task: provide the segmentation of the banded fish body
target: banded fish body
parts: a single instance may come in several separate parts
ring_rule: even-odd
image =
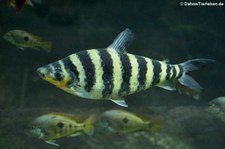
[[[158,86],[168,90],[173,90],[177,89],[187,94],[193,94],[197,99],[202,88],[194,79],[190,77],[189,72],[197,69],[210,63],[214,62],[214,60],[206,59],[198,59],[190,60],[186,62],[178,64],[169,64],[165,62],[152,59],[145,57],[132,54],[126,52],[127,47],[129,46],[134,37],[133,33],[130,29],[126,29],[120,33],[109,47],[100,49],[91,49],[72,54],[65,58],[37,69],[38,74],[45,80],[55,85],[65,91],[78,96],[90,99],[107,99],[111,100],[119,105],[126,107],[127,105],[122,97],[131,94],[145,90],[153,86]]]
[[[30,136],[38,139],[43,140],[47,143],[52,145],[59,146],[59,145],[55,143],[55,139],[58,139],[63,137],[70,136],[72,137],[80,135],[83,133],[85,133],[89,135],[92,135],[94,130],[94,124],[97,118],[93,115],[90,116],[86,119],[82,117],[76,115],[72,115],[64,113],[48,113],[35,118],[29,125],[29,129],[26,133]]]

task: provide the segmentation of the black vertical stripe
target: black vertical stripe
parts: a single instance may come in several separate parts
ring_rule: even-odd
[[[138,87],[138,91],[144,89],[145,87],[146,79],[147,67],[147,63],[145,59],[146,58],[144,58],[141,56],[135,56],[137,60],[138,64],[139,71],[138,74],[139,75],[138,78],[139,85]]]
[[[178,65],[179,69],[179,73],[177,78],[180,78],[181,77],[183,73],[183,69],[181,65]]]
[[[176,76],[176,72],[177,74],[175,67],[176,66],[172,66],[172,75],[171,79],[174,79]]]
[[[104,85],[104,88],[102,93],[103,97],[104,98],[108,97],[112,92],[114,87],[113,80],[113,61],[110,55],[106,49],[99,49],[99,54],[102,61],[101,60],[101,65],[103,69],[103,73],[102,77]]]
[[[132,71],[132,67],[129,59],[127,55],[128,54],[121,53],[119,54],[122,67],[121,70],[122,68],[122,76],[123,82],[121,83],[121,87],[119,91],[119,95],[121,95],[125,92],[127,95],[130,91],[130,80]]]
[[[95,78],[95,66],[92,61],[87,51],[82,51],[76,54],[78,55],[78,56],[84,69],[86,77],[85,80],[86,84],[85,85],[85,90],[88,92],[90,92],[92,88],[95,83],[96,79]]]
[[[166,80],[169,80],[170,78],[170,76],[171,72],[170,74],[171,68],[172,67],[168,64],[165,66],[167,66],[166,71]]]
[[[153,70],[153,79],[151,84],[152,86],[160,82],[160,74],[162,70],[161,68],[161,64],[156,60],[152,60]]]
[[[71,57],[66,57],[68,58],[64,58],[62,61],[64,65],[65,68],[74,73],[74,75],[75,75],[78,82],[81,81],[78,79],[80,79],[79,77],[79,73],[76,66],[73,64],[70,58]]]

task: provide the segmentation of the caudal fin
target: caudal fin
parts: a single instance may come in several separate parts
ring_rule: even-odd
[[[159,132],[161,130],[162,124],[161,120],[159,118],[154,117],[150,118],[150,120],[148,122],[148,126],[147,124],[148,130],[149,131],[153,133]]]
[[[182,68],[184,72],[183,72],[182,76],[177,80],[175,80],[174,79],[173,84],[178,91],[180,91],[180,93],[183,93],[191,96],[198,100],[200,93],[203,89],[198,82],[197,82],[190,76],[190,72],[193,71],[197,70],[207,65],[215,62],[215,60],[209,59],[193,59],[179,64]]]
[[[52,43],[50,42],[44,42],[44,41],[40,43],[40,47],[44,50],[49,53],[50,52],[51,52],[52,47]]]
[[[88,119],[84,121],[84,127],[83,131],[87,134],[91,136],[94,134],[94,125],[96,121],[96,117],[94,114],[89,117],[88,118]]]

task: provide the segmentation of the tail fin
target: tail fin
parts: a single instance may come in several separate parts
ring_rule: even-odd
[[[50,42],[44,42],[44,41],[40,43],[42,49],[49,53],[50,51],[51,53],[52,43]]]
[[[87,134],[91,136],[94,134],[94,125],[96,121],[96,117],[94,114],[89,117],[88,118],[88,119],[84,121],[84,130],[83,131]]]
[[[193,96],[196,100],[197,98],[198,100],[200,92],[204,89],[199,85],[199,83],[194,80],[190,75],[190,72],[193,71],[197,70],[211,63],[214,63],[215,61],[216,60],[206,59],[193,59],[179,64],[182,68],[184,72],[181,77],[177,80],[175,80],[174,79],[173,84],[178,91],[180,91],[180,93],[185,93],[185,94]]]
[[[200,68],[205,66],[207,65],[215,62],[215,60],[209,59],[191,59],[193,60],[189,60],[180,64],[182,67],[184,71],[188,73],[188,72],[193,71],[200,69]]]
[[[146,123],[148,123],[147,128],[147,130],[153,133],[159,132],[161,128],[162,123],[160,119],[156,118],[150,118],[150,120]]]

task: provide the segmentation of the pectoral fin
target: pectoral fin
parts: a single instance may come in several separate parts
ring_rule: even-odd
[[[125,101],[124,99],[110,99],[110,100],[120,106],[124,107],[128,107],[128,106]]]
[[[79,88],[78,80],[77,76],[71,71],[70,71],[72,79],[71,84],[70,82],[68,86],[67,84],[67,88],[71,89],[70,90],[70,92],[75,93],[75,92],[77,88],[78,86]]]
[[[78,87],[80,86],[78,82],[78,77],[73,73],[75,72],[70,71],[70,74],[73,76],[71,76],[73,81],[72,81],[70,85],[67,86]]]
[[[57,141],[53,140],[47,140],[49,141],[44,141],[48,144],[53,145],[59,147],[59,145],[55,143]]]

